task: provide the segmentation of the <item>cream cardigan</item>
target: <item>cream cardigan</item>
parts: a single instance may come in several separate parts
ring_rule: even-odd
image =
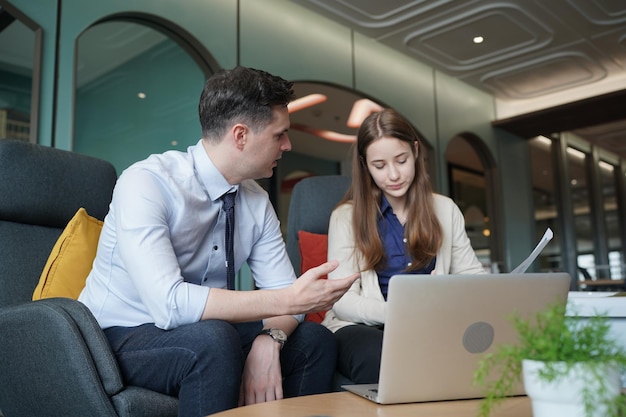
[[[437,194],[433,194],[435,210],[443,230],[443,241],[437,257],[434,274],[477,274],[486,272],[475,255],[465,230],[464,218],[459,208],[450,198]],[[358,323],[369,325],[381,325],[385,323],[386,304],[380,289],[376,272],[372,270],[362,271],[360,277],[326,315],[322,324],[334,332],[342,327]],[[331,214],[328,235],[328,260],[336,259],[340,262],[338,268],[329,274],[328,279],[335,279],[348,276],[360,270],[354,255],[354,241],[352,229],[352,205],[348,203],[336,208]]]

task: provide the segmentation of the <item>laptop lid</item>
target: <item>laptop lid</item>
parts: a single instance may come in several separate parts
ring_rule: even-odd
[[[570,284],[570,276],[566,273],[527,273],[523,274],[449,275],[396,275],[390,281],[388,292],[387,313],[383,342],[379,383],[377,389],[378,398],[366,397],[382,404],[475,398],[482,398],[482,388],[473,385],[472,380],[479,361],[485,353],[493,351],[495,346],[504,343],[515,343],[517,338],[510,319],[515,311],[527,318],[556,301],[566,302]],[[524,394],[521,383],[514,394]]]

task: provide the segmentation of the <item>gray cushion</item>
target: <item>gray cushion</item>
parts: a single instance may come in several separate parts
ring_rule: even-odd
[[[84,207],[91,216],[101,219],[106,215],[117,176],[114,167],[106,161],[75,153],[15,140],[0,140],[0,197],[0,240],[0,250],[3,266],[0,270],[0,307],[29,301],[51,250],[62,231],[80,207]]]
[[[72,152],[36,145],[21,141],[1,140],[0,153],[0,196],[11,196],[11,198],[0,198],[0,219],[15,222],[53,227],[63,228],[80,207],[84,207],[91,216],[101,219],[106,215],[117,176],[114,167],[106,161]]]
[[[0,307],[17,304],[31,300],[33,292],[51,250],[63,229],[9,222],[0,220],[0,249],[2,268],[0,268]]]

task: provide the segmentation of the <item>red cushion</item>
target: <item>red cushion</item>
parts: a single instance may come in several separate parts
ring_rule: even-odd
[[[300,230],[298,232],[299,246],[301,258],[301,272],[303,273],[309,269],[318,266],[327,261],[327,254],[328,238],[326,234],[318,234]],[[322,322],[326,314],[325,310],[320,312],[310,313],[305,316],[305,321],[310,321],[318,323]],[[321,279],[327,279],[326,274]]]

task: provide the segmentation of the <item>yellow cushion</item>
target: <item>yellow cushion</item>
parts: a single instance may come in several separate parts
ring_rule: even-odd
[[[103,222],[88,215],[84,208],[80,208],[68,224],[54,246],[42,273],[38,284],[33,293],[33,300],[56,297],[61,297],[77,299],[85,284],[86,279],[92,267]]]

